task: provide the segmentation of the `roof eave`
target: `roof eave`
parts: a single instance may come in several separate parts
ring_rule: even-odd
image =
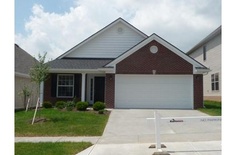
[[[194,70],[194,74],[206,74],[211,71],[209,68],[195,68]]]
[[[115,72],[115,71],[114,67],[104,67],[102,68],[98,68],[98,70],[106,73],[110,73],[114,74]]]
[[[221,26],[219,26],[219,27],[203,39],[192,48],[187,52],[185,53],[188,55],[189,55],[195,51],[197,49],[205,44],[210,40],[216,36],[220,34],[221,34]]]
[[[50,68],[49,73],[104,73],[104,71],[97,69],[51,69]]]
[[[15,76],[26,78],[30,78],[30,75],[28,74],[17,72],[15,72]]]

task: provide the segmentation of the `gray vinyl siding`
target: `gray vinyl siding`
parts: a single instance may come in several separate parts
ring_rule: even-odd
[[[99,35],[93,38],[88,42],[84,44],[67,55],[66,56],[66,57],[75,58],[115,58],[117,57],[138,43],[144,39],[146,38],[135,31],[126,25],[121,22],[119,22],[105,31]],[[122,32],[119,32],[119,28],[122,28]]]

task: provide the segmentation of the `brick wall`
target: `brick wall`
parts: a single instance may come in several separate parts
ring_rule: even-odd
[[[52,96],[51,98],[51,91],[52,79],[52,75],[51,73],[48,77],[48,78],[44,83],[44,101],[49,101],[53,103],[55,102],[55,100]]]
[[[193,75],[194,89],[194,109],[201,108],[203,107],[203,75],[199,75],[200,74],[196,75]]]
[[[162,45],[155,41],[152,41],[146,45],[116,65],[116,73],[119,74],[152,74],[152,70],[156,70],[156,74],[192,74],[193,70],[193,68],[192,64],[191,64]],[[149,51],[151,50],[149,50],[152,45],[156,45],[158,48],[158,52],[154,54]]]
[[[105,101],[107,108],[114,108],[114,104],[115,90],[115,74],[106,74],[105,85]]]

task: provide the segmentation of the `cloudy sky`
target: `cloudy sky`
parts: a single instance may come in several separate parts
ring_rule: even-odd
[[[15,0],[15,42],[33,56],[37,57],[38,53],[48,52],[48,59],[53,59],[57,57],[85,39],[120,17],[148,35],[155,33],[185,52],[186,52],[190,49],[202,39],[221,25],[221,0],[149,0],[145,1],[141,0],[103,0],[101,1],[95,0]]]

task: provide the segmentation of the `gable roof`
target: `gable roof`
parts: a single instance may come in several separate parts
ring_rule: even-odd
[[[171,44],[159,36],[154,33],[155,34],[153,34],[141,42],[130,49],[128,51],[124,53],[114,60],[106,65],[105,67],[114,67],[115,65],[123,60],[141,48],[150,42],[154,40],[161,44],[185,60],[194,66],[195,69],[206,69],[208,68],[198,62],[194,59],[190,57],[176,47]]]
[[[203,39],[191,49],[185,54],[189,55],[199,48],[200,47],[207,43],[208,42],[216,36],[220,34],[221,34],[221,26],[218,27],[218,28],[211,33],[206,37]]]
[[[21,48],[16,44],[15,45],[15,74],[24,76],[28,77],[29,76],[30,68],[36,63],[34,62],[38,62],[37,60],[24,50]]]
[[[63,54],[58,57],[57,59],[62,59],[62,58],[67,56],[69,54],[83,45],[87,43],[104,32],[115,25],[120,22],[127,26],[133,30],[137,33],[145,38],[149,37],[144,33],[136,28],[132,25],[123,19],[122,18],[118,18],[118,19],[114,21],[102,29],[86,39],[80,43],[73,47]]]

